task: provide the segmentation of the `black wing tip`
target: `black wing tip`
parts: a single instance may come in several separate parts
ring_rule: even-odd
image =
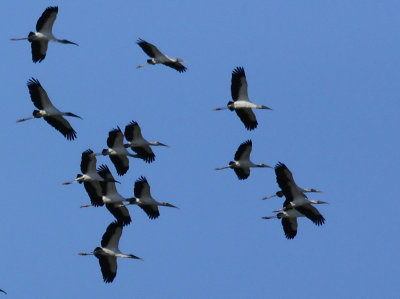
[[[141,38],[138,38],[136,42],[138,45],[145,43],[148,43],[146,41]]]
[[[97,170],[99,173],[101,172],[105,173],[103,172],[110,172],[109,167],[105,164],[101,164],[97,169]]]
[[[274,169],[276,170],[283,169],[287,169],[287,166],[283,163],[279,161],[275,166]]]
[[[82,151],[82,155],[89,155],[95,152],[92,151],[94,150],[91,150],[90,148],[88,149],[83,152]]]
[[[240,144],[240,146],[252,145],[252,141],[253,140],[249,139]]]
[[[136,121],[132,120],[132,122],[131,120],[127,126],[131,126],[138,125],[138,123]]]
[[[76,131],[72,129],[73,130],[71,130],[68,132],[64,134],[63,134],[66,139],[70,141],[71,141],[77,138]]]
[[[137,183],[144,183],[144,182],[148,183],[148,182],[145,176],[141,176],[134,182]]]
[[[289,240],[295,239],[294,238],[297,234],[297,232],[293,233],[290,234],[285,232],[285,237]]]
[[[313,222],[315,225],[320,226],[324,224],[325,223],[325,219],[321,214],[321,216],[313,220]]]
[[[58,6],[50,6],[46,8],[45,11],[54,12],[58,12]]]
[[[256,121],[252,122],[250,122],[244,123],[245,128],[249,131],[251,131],[257,128],[258,124],[258,122]]]
[[[241,66],[236,67],[232,72],[232,75],[239,76],[245,76],[245,72],[243,67]]]
[[[28,78],[27,84],[28,88],[31,87],[37,86],[41,86],[41,85],[38,79],[37,79],[33,77],[32,76],[29,80]]]

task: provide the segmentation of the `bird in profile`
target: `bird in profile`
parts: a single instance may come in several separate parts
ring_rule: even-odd
[[[273,216],[267,216],[262,219],[270,219],[275,218],[282,219],[282,224],[286,238],[293,239],[297,233],[297,217],[306,217],[312,221],[315,225],[319,226],[325,223],[325,218],[320,213],[312,204],[327,204],[327,202],[310,200],[305,196],[302,188],[298,187],[294,181],[292,174],[285,164],[279,162],[275,167],[276,180],[285,198],[282,209],[276,210],[273,212],[280,212]]]
[[[107,228],[106,232],[103,234],[101,242],[101,247],[96,247],[93,252],[87,253],[78,253],[83,256],[89,255],[93,255],[98,258],[104,282],[107,283],[111,283],[115,279],[117,272],[117,257],[123,258],[127,258],[143,260],[141,258],[136,256],[132,254],[126,254],[122,253],[119,249],[119,243],[123,228],[122,224],[118,222],[112,222]]]
[[[137,122],[131,121],[125,128],[124,134],[126,139],[129,142],[123,146],[130,147],[133,151],[137,153],[137,156],[145,161],[145,162],[150,163],[155,160],[155,155],[152,150],[150,146],[168,146],[158,141],[150,142],[143,138],[141,133],[141,129]]]
[[[62,134],[69,140],[74,140],[76,137],[76,132],[69,123],[63,116],[68,116],[82,119],[81,117],[70,112],[62,112],[57,109],[52,103],[49,98],[46,92],[37,79],[31,77],[27,83],[31,99],[35,107],[40,110],[34,110],[31,116],[24,118],[18,119],[17,122],[22,122],[31,119],[38,118],[42,118]]]
[[[248,95],[248,86],[244,69],[243,67],[237,67],[232,71],[231,88],[231,94],[233,101],[229,101],[226,107],[220,107],[212,109],[216,111],[226,109],[228,109],[231,111],[235,111],[247,130],[252,130],[258,127],[258,123],[256,117],[252,109],[264,109],[273,110],[265,105],[257,105],[251,102],[250,101]]]
[[[85,189],[89,196],[93,206],[103,206],[104,204],[102,197],[102,191],[100,183],[104,181],[104,178],[99,175],[96,169],[96,165],[97,161],[96,157],[94,153],[90,148],[82,153],[80,168],[83,174],[78,174],[75,180],[63,183],[63,185],[66,185],[74,183],[84,184]],[[119,182],[111,178],[111,182]]]
[[[147,63],[136,66],[139,68],[146,66],[147,65],[163,64],[176,70],[181,73],[186,71],[187,69],[183,64],[182,66],[181,62],[186,62],[186,60],[179,58],[171,58],[166,55],[165,55],[154,45],[143,40],[139,38],[137,41],[137,43],[142,49],[151,59],[147,59]]]
[[[250,154],[252,150],[252,140],[248,140],[239,145],[234,157],[234,161],[230,161],[228,165],[224,167],[216,168],[214,170],[220,170],[230,168],[234,170],[239,180],[243,180],[248,178],[250,174],[250,168],[273,168],[270,166],[262,163],[258,164],[253,163],[250,159]]]
[[[101,153],[95,155],[107,155],[109,156],[117,171],[117,174],[121,176],[127,172],[129,168],[129,161],[128,157],[132,157],[139,158],[139,155],[134,155],[128,152],[123,143],[124,139],[124,135],[119,127],[110,131],[108,135],[107,142],[108,149],[103,149]]]
[[[305,205],[306,204],[328,204],[327,202],[316,200],[309,200],[305,194],[305,190],[299,187],[295,182],[292,174],[285,164],[278,162],[275,168],[276,179],[278,184],[281,189],[282,194],[285,196],[284,209],[288,209],[292,207]],[[321,192],[314,189],[309,190],[316,190],[312,192]],[[273,211],[276,212],[281,211],[282,209]]]
[[[160,215],[159,211],[158,206],[166,206],[168,207],[179,208],[167,202],[159,202],[154,199],[151,195],[150,190],[150,185],[145,177],[141,176],[135,183],[134,188],[134,192],[135,198],[130,199],[130,204],[137,204],[147,215],[151,219],[157,219]]]
[[[51,41],[66,44],[70,44],[79,45],[75,43],[64,39],[62,40],[55,38],[52,32],[52,28],[58,12],[58,6],[49,7],[43,12],[41,16],[38,20],[36,26],[36,32],[30,32],[27,38],[12,38],[13,41],[20,40],[27,40],[31,43],[32,55],[32,61],[35,63],[40,62],[45,59],[48,46],[48,42]]]
[[[131,218],[129,212],[127,208],[123,203],[125,201],[131,202],[134,198],[125,198],[118,193],[115,185],[115,181],[113,176],[109,169],[106,165],[99,165],[98,174],[104,179],[100,183],[102,195],[102,200],[106,207],[109,211],[116,219],[120,223],[124,226],[131,223]],[[86,204],[81,206],[82,209],[86,207],[95,206],[92,204]]]
[[[262,200],[271,199],[269,198],[277,197],[282,198],[284,195],[281,189],[274,194],[267,196],[263,197]],[[312,188],[301,188],[303,193],[323,193],[323,191]]]

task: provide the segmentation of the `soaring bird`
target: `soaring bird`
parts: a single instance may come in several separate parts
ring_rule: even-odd
[[[128,152],[123,143],[124,139],[124,135],[119,127],[110,131],[108,135],[107,142],[108,149],[103,149],[101,153],[95,155],[107,155],[109,156],[117,171],[117,174],[121,176],[127,172],[129,168],[129,161],[128,156],[131,157],[139,158],[139,155],[134,155]]]
[[[282,209],[276,210],[273,212],[283,211],[273,216],[263,217],[263,219],[270,219],[275,218],[282,219],[282,224],[286,238],[293,239],[297,233],[297,217],[306,217],[312,221],[315,224],[319,226],[325,223],[325,218],[320,213],[312,204],[327,204],[327,202],[310,200],[305,196],[302,188],[298,187],[294,181],[292,174],[285,164],[279,162],[275,167],[276,179],[279,186],[282,190],[283,194],[286,198]]]
[[[141,133],[141,129],[137,122],[131,121],[125,128],[124,135],[129,144],[125,144],[125,147],[130,147],[133,151],[137,153],[138,157],[149,163],[153,162],[155,159],[155,155],[152,150],[150,146],[168,146],[158,141],[150,142],[143,138]]]
[[[303,193],[323,193],[323,191],[312,188],[302,188],[298,187],[302,190]],[[275,193],[275,194],[263,197],[262,200],[264,200],[269,199],[274,197],[278,197],[280,198],[284,196],[282,190],[280,190]]]
[[[137,41],[137,43],[142,49],[146,54],[152,58],[147,60],[147,63],[143,64],[137,66],[137,68],[140,68],[147,65],[163,64],[170,67],[175,69],[176,70],[181,73],[186,71],[188,69],[187,68],[179,62],[186,62],[186,60],[179,58],[171,58],[166,55],[165,55],[154,45],[143,40],[139,38]]]
[[[40,110],[34,110],[32,116],[24,118],[18,119],[17,122],[25,121],[30,119],[39,118],[43,117],[46,122],[47,122],[57,130],[61,133],[69,140],[74,140],[76,137],[76,133],[70,124],[63,116],[67,116],[74,117],[82,119],[81,117],[70,112],[63,112],[59,111],[56,107],[54,107],[48,96],[46,92],[37,79],[31,78],[27,83],[31,99],[36,108]]]
[[[266,216],[261,218],[266,219],[270,219],[275,218],[282,219],[282,224],[285,235],[287,239],[292,239],[296,236],[297,232],[297,217],[306,217],[310,219],[313,223],[319,226],[325,223],[325,219],[324,218],[315,207],[310,204],[304,204],[300,206],[290,207],[290,206],[273,216]]]
[[[129,204],[137,204],[147,215],[150,219],[154,219],[159,217],[160,215],[159,211],[158,206],[166,206],[168,207],[179,208],[167,202],[159,202],[154,199],[151,195],[150,190],[150,185],[145,177],[141,176],[135,183],[134,188],[134,192],[135,198],[131,199]]]
[[[100,182],[104,181],[104,178],[99,175],[96,169],[96,164],[97,160],[94,153],[90,148],[82,153],[81,160],[80,168],[83,174],[78,174],[75,180],[68,182],[63,183],[63,185],[71,184],[76,182],[80,184],[83,183],[86,190],[90,198],[92,206],[103,206],[104,204],[102,197],[102,190],[100,184]],[[112,179],[111,182],[119,182]]]
[[[109,169],[106,165],[99,165],[98,174],[104,179],[100,183],[101,188],[102,192],[102,200],[106,207],[115,218],[120,223],[124,226],[131,223],[131,218],[129,212],[127,208],[123,203],[125,201],[131,202],[135,198],[125,198],[118,193],[115,184],[114,178]],[[81,205],[82,208],[92,206],[92,204]]]
[[[43,12],[41,16],[38,20],[36,26],[36,32],[30,32],[27,38],[13,38],[10,40],[27,40],[31,43],[32,53],[32,60],[34,63],[42,61],[46,56],[48,46],[48,42],[51,41],[66,44],[70,44],[79,45],[75,43],[64,39],[62,40],[55,38],[52,32],[52,28],[58,12],[58,7],[57,6],[53,7],[49,7]]]
[[[250,174],[250,167],[267,168],[271,168],[271,166],[265,164],[259,163],[261,164],[255,164],[250,161],[250,154],[252,150],[252,140],[248,140],[239,145],[234,157],[234,161],[230,161],[228,165],[224,167],[216,168],[214,170],[220,170],[228,168],[232,168],[235,172],[239,180],[243,180],[248,178]]]
[[[233,101],[229,101],[226,107],[220,107],[212,109],[216,111],[226,109],[228,109],[231,111],[235,111],[243,123],[247,130],[252,130],[257,128],[258,123],[252,109],[264,109],[273,110],[267,106],[261,105],[257,105],[251,102],[248,97],[248,86],[244,69],[243,67],[237,67],[232,71],[231,89],[231,93]]]
[[[101,242],[101,247],[96,247],[93,252],[89,253],[79,253],[79,255],[93,255],[98,258],[104,282],[109,283],[113,282],[114,278],[116,277],[117,271],[117,257],[123,258],[142,259],[132,254],[125,254],[120,251],[118,247],[123,228],[122,224],[118,222],[112,222],[107,228],[106,232],[103,234]]]
[[[284,209],[288,209],[292,207],[299,206],[307,204],[327,204],[327,202],[316,200],[309,200],[305,194],[304,195],[305,190],[297,186],[294,180],[291,172],[284,163],[278,162],[275,168],[276,179],[279,186],[282,190],[282,194],[284,195],[286,199],[283,205]],[[312,189],[312,192],[316,192],[319,190]],[[280,211],[279,209],[275,211]]]

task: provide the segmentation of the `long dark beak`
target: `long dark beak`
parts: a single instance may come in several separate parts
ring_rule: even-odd
[[[78,44],[67,40],[60,40],[60,43],[69,44],[73,44],[77,46],[80,46]]]
[[[70,112],[69,111],[66,115],[73,117],[74,117],[78,118],[83,119],[83,118],[77,115]]]

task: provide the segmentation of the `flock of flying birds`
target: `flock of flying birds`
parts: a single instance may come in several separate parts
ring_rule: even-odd
[[[107,284],[114,280],[117,270],[117,257],[141,259],[133,254],[123,254],[117,247],[124,227],[132,222],[126,205],[138,205],[147,215],[151,219],[156,219],[160,215],[158,206],[177,207],[169,203],[156,201],[151,195],[149,183],[145,177],[138,178],[134,185],[134,197],[126,198],[122,196],[117,192],[115,179],[107,165],[103,164],[96,168],[96,156],[100,155],[109,156],[119,176],[126,174],[129,168],[129,157],[141,159],[148,163],[152,163],[156,157],[150,146],[167,146],[160,142],[150,142],[143,138],[139,124],[132,120],[125,128],[123,133],[119,127],[108,132],[107,148],[96,154],[90,148],[82,153],[80,168],[82,172],[73,181],[62,183],[66,185],[73,183],[83,184],[92,203],[80,207],[98,207],[105,206],[116,219],[107,228],[101,240],[101,247],[96,247],[92,253],[80,253],[80,255],[93,255],[98,258],[104,280]],[[312,204],[323,204],[327,202],[308,200],[306,192],[322,192],[314,189],[304,189],[297,186],[290,171],[284,164],[279,162],[275,167],[276,179],[281,190],[274,195],[263,198],[270,198],[274,196],[285,197],[282,209],[274,210],[278,214],[263,219],[277,218],[282,220],[282,225],[286,238],[293,239],[297,233],[297,217],[308,217],[315,225],[321,225],[325,222],[324,218]],[[30,78],[27,83],[31,100],[36,108],[31,116],[17,120],[19,122],[37,118],[42,118],[57,130],[68,140],[74,140],[78,135],[64,116],[82,118],[70,112],[62,112],[53,105],[38,79]],[[253,104],[248,97],[246,75],[243,67],[237,67],[232,71],[231,92],[233,101],[229,101],[226,106],[213,109],[218,110],[227,109],[235,111],[247,130],[254,130],[259,125],[252,109],[260,109],[273,110],[267,106]],[[77,45],[72,41],[56,39],[52,33],[52,28],[58,12],[58,7],[48,7],[37,21],[36,32],[30,32],[27,38],[15,38],[11,40],[27,40],[31,43],[32,59],[34,63],[40,62],[45,59],[49,41]],[[250,174],[250,168],[272,168],[265,164],[255,164],[249,159],[252,148],[252,140],[247,140],[239,146],[234,156],[234,160],[224,167],[215,169],[219,170],[229,168],[233,169],[239,180],[247,179]],[[145,64],[138,65],[137,69],[147,65],[163,64],[176,70],[181,73],[186,71],[186,67],[181,63],[186,61],[179,58],[170,58],[159,51],[157,47],[139,38],[137,43],[147,55],[151,57]],[[128,149],[132,150],[136,154],[130,153]]]

